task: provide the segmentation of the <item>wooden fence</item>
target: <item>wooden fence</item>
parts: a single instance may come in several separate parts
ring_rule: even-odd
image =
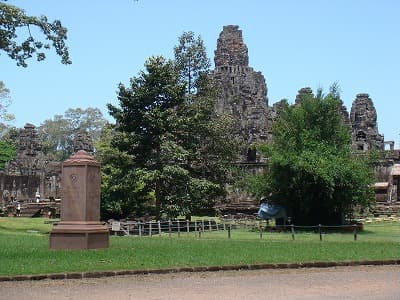
[[[312,232],[318,235],[322,242],[324,234],[332,232],[351,233],[355,242],[358,238],[359,232],[363,229],[363,225],[359,224],[336,226],[329,226],[320,224],[315,226],[281,225],[271,226],[265,221],[251,219],[247,220],[241,219],[224,219],[221,223],[211,219],[207,220],[203,220],[194,221],[178,220],[141,222],[137,221],[121,221],[109,223],[110,231],[112,235],[129,235],[144,236],[167,235],[171,237],[172,235],[177,236],[194,234],[195,236],[200,237],[205,233],[209,232],[222,231],[226,232],[227,239],[230,239],[235,230],[241,229],[258,234],[261,239],[266,232],[284,232],[290,235],[292,240],[296,240],[296,234],[303,232]],[[400,237],[400,222],[398,236]],[[369,227],[375,225],[367,225]]]

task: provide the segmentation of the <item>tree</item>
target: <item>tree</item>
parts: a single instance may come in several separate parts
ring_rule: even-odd
[[[109,176],[104,176],[103,207],[114,208],[121,208],[123,202],[131,201],[130,205],[126,207],[125,216],[133,213],[140,214],[140,208],[155,204],[155,213],[159,219],[162,215],[173,217],[180,215],[189,216],[199,208],[211,207],[217,197],[223,196],[228,171],[227,162],[231,163],[235,149],[232,145],[232,139],[228,137],[230,121],[224,117],[214,122],[215,113],[211,112],[214,108],[212,96],[204,91],[201,97],[196,95],[193,102],[189,100],[175,64],[161,57],[151,57],[145,64],[146,71],[140,72],[139,76],[131,79],[129,88],[120,83],[118,95],[119,106],[108,105],[110,114],[116,119],[116,127],[108,148],[115,149],[109,154],[113,159],[106,158],[101,161],[103,166],[108,163],[107,170]],[[131,185],[136,179],[138,184]]]
[[[0,135],[1,139],[0,144],[0,169],[4,169],[6,162],[7,162],[15,158],[16,154],[16,143],[15,128],[11,127],[7,122],[12,121],[15,117],[11,114],[9,114],[7,109],[11,102],[10,95],[9,96],[10,91],[6,87],[4,83],[0,80]]]
[[[0,136],[4,136],[9,129],[10,125],[7,123],[14,120],[15,118],[13,114],[8,113],[8,108],[11,103],[10,90],[5,86],[4,82],[0,81],[0,121],[1,119],[0,126]]]
[[[143,173],[148,180],[145,184],[145,195],[154,194],[158,214],[161,214],[162,207],[169,199],[168,180],[178,173],[186,173],[179,166],[179,161],[185,158],[185,153],[173,140],[173,134],[176,130],[178,123],[174,109],[184,101],[184,85],[179,82],[179,78],[172,61],[168,61],[161,57],[151,57],[145,64],[146,72],[142,71],[138,77],[132,78],[128,88],[121,84],[119,86],[118,98],[120,107],[108,105],[110,114],[116,119],[117,125],[113,144],[117,150],[131,157],[130,165],[122,164],[119,168],[124,168],[125,177],[132,176],[132,172]],[[136,202],[145,202],[139,198]]]
[[[2,170],[5,168],[5,164],[10,161],[14,159],[16,155],[16,148],[15,146],[11,144],[0,140],[0,170]]]
[[[185,206],[184,213],[187,217],[193,212],[213,207],[216,199],[226,195],[226,185],[232,181],[233,168],[231,163],[236,159],[238,145],[232,134],[233,119],[227,115],[217,115],[215,108],[216,104],[217,88],[210,79],[209,72],[210,62],[203,41],[200,36],[196,38],[194,33],[190,31],[182,34],[178,39],[178,45],[174,47],[175,58],[174,62],[180,75],[180,80],[186,85],[185,96],[185,101],[177,111],[181,118],[182,130],[179,139],[183,148],[188,150],[185,168],[193,178],[201,180],[201,187],[195,184],[187,186],[192,187],[190,193],[190,199]]]
[[[29,16],[21,9],[12,5],[4,3],[6,1],[1,0],[0,5],[0,50],[5,52],[10,58],[16,61],[18,66],[28,67],[26,61],[35,55],[38,61],[44,60],[46,56],[44,51],[53,47],[60,57],[63,64],[70,64],[69,52],[65,42],[67,39],[67,30],[58,19],[50,23],[46,16]],[[46,41],[41,40],[40,38],[34,37],[33,32],[41,31]],[[18,35],[24,28],[27,36],[25,39]]]
[[[179,38],[179,44],[174,47],[175,63],[179,71],[180,77],[182,81],[186,83],[186,90],[188,94],[195,94],[198,83],[199,78],[200,78],[207,73],[210,67],[210,61],[206,54],[206,49],[203,41],[199,35],[196,40],[194,32],[188,31],[190,32],[184,32]]]
[[[373,179],[372,170],[365,158],[352,155],[350,129],[342,123],[339,111],[341,104],[336,84],[328,95],[324,95],[320,89],[315,97],[310,93],[300,95],[301,99],[300,104],[291,106],[286,104],[279,118],[274,125],[273,130],[274,139],[271,145],[265,145],[261,147],[262,153],[268,157],[269,164],[268,171],[257,178],[253,178],[253,190],[259,195],[270,195],[270,201],[284,205],[292,218],[294,224],[305,225],[328,224],[343,224],[345,215],[350,213],[355,205],[367,206],[373,201],[372,186]]]
[[[212,83],[203,80],[201,88],[195,95],[187,95],[187,100],[178,112],[181,117],[182,130],[177,134],[181,146],[188,151],[188,153],[185,164],[185,169],[188,170],[191,177],[201,180],[203,186],[193,185],[188,186],[191,187],[190,196],[190,201],[186,204],[185,215],[189,216],[194,212],[198,212],[204,209],[212,209],[216,200],[226,195],[226,185],[233,182],[235,172],[232,162],[236,160],[238,152],[238,141],[232,136],[233,121],[232,117],[225,115],[217,115],[215,109],[216,90]]]
[[[113,146],[112,142],[116,133],[114,126],[108,123],[103,129],[101,133],[101,137],[95,144],[96,149],[95,158],[102,163],[101,174],[102,179],[101,184],[101,218],[106,220],[111,218],[118,219],[124,218],[134,211],[136,214],[143,215],[145,211],[149,211],[154,203],[154,198],[148,191],[146,187],[146,183],[148,179],[145,172],[141,172],[141,170],[132,168],[133,157],[129,154],[120,150]]]
[[[51,119],[46,120],[38,127],[38,132],[43,144],[42,143],[43,150],[52,160],[62,161],[69,157],[73,151],[73,141],[76,134],[80,132],[88,132],[95,143],[100,137],[101,131],[107,122],[98,108],[90,108],[84,109],[78,108],[74,109],[70,108],[62,115],[56,115]]]
[[[10,121],[14,119],[14,117],[13,115],[8,113],[8,108],[11,103],[10,91],[9,90],[5,85],[3,81],[0,81],[0,119],[7,122],[8,121]]]

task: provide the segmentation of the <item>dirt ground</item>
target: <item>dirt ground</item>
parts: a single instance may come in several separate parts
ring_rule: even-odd
[[[46,280],[40,281],[0,282],[0,299],[14,300],[33,299],[53,300],[74,299],[95,300],[144,299],[269,299],[360,299],[366,300],[373,299],[400,299],[400,266],[358,266],[315,269],[297,269],[213,272],[195,273],[183,273],[159,275],[124,276],[92,279]]]

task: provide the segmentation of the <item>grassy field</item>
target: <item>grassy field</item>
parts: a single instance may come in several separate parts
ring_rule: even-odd
[[[194,233],[168,236],[139,237],[129,236],[122,237],[110,236],[110,248],[101,250],[49,250],[48,245],[49,238],[48,234],[52,225],[44,223],[46,219],[4,218],[0,218],[0,275],[42,274],[47,273],[140,269],[246,264],[324,261],[400,259],[400,222],[369,225],[358,235],[358,239],[354,242],[352,233],[344,234],[334,233],[324,234],[321,243],[318,234],[310,233],[302,233],[296,234],[296,239],[292,242],[290,233],[264,233],[261,240],[258,232],[253,232],[244,229],[232,231],[229,240],[226,231],[212,232],[204,232],[200,238],[196,237]]]

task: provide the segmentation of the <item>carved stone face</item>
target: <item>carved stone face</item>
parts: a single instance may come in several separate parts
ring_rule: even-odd
[[[91,154],[93,153],[93,143],[91,137],[88,133],[78,133],[75,137],[73,143],[74,148],[74,152],[78,152],[79,150],[83,150]]]
[[[372,101],[368,94],[363,93],[357,95],[352,105],[350,119],[352,125],[352,129],[353,141],[357,149],[365,151],[373,148],[380,149],[384,149],[384,140],[383,136],[379,134],[377,126],[377,115],[376,110]]]
[[[270,128],[270,124],[268,116],[268,106],[267,89],[264,76],[259,72],[255,72],[252,68],[248,66],[248,51],[247,46],[243,43],[242,33],[238,26],[229,25],[224,27],[217,42],[217,48],[215,51],[215,62],[216,68],[213,73],[213,78],[218,86],[221,87],[216,106],[217,113],[227,114],[233,117],[234,121],[234,133],[242,145],[240,152],[243,160],[254,161],[256,156],[255,152],[251,151],[250,156],[248,149],[251,144],[260,141],[265,141],[269,136]]]

